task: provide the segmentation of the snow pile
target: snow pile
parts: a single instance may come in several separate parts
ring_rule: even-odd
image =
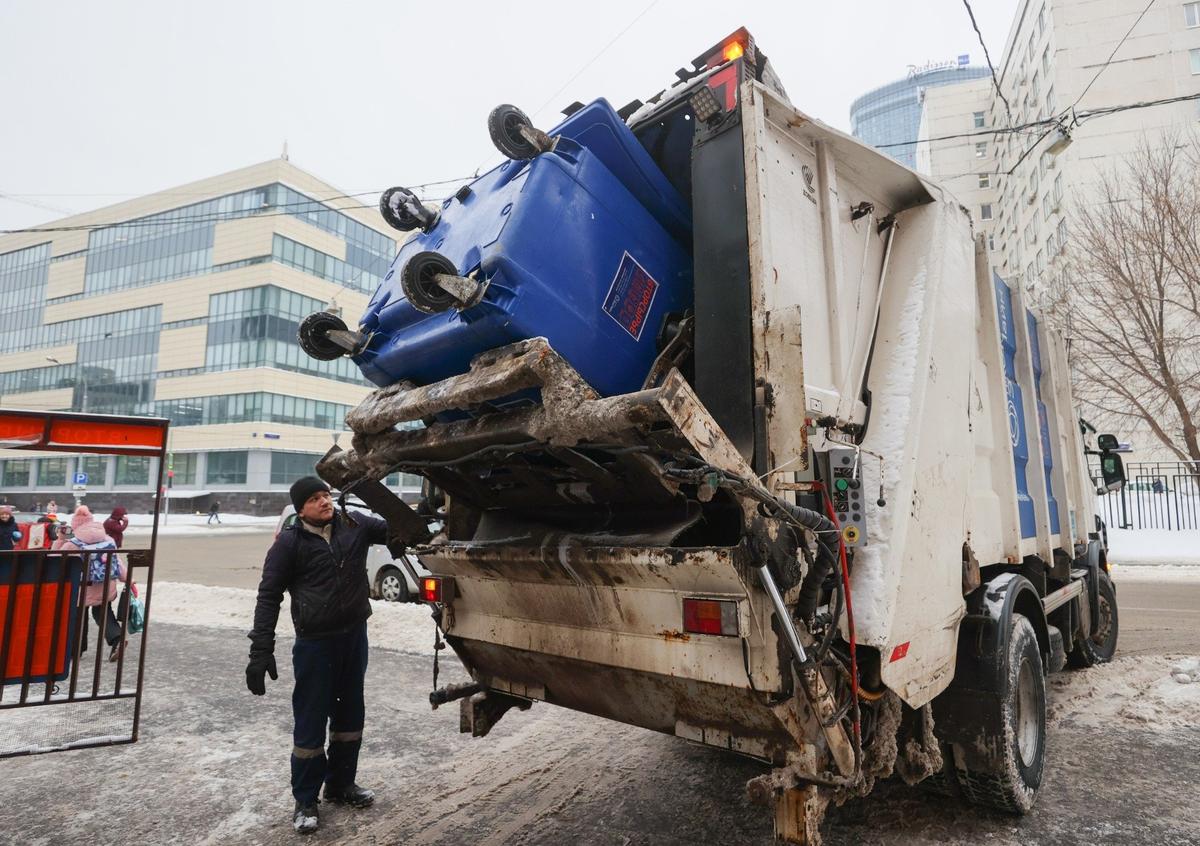
[[[252,624],[257,591],[244,589],[155,581],[151,606],[152,622],[235,629],[248,634]],[[372,646],[412,654],[430,654],[434,641],[434,628],[428,607],[423,604],[409,603],[393,603],[372,600],[373,613],[368,622],[368,636]],[[276,631],[278,637],[294,637],[290,614],[290,599],[285,592]]]
[[[1181,727],[1195,727],[1200,709],[1200,657],[1173,658],[1162,656],[1129,656],[1085,670],[1058,674],[1051,677],[1048,717],[1051,724],[1068,723],[1105,727],[1121,721],[1155,731],[1168,732]]]
[[[1116,564],[1159,564],[1182,565],[1200,567],[1200,530],[1182,530],[1148,529],[1125,530],[1108,528],[1109,560]]]

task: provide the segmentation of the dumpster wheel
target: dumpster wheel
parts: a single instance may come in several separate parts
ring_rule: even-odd
[[[518,161],[532,159],[543,151],[521,132],[522,128],[529,130],[533,128],[530,119],[522,110],[511,104],[501,104],[492,110],[488,118],[488,129],[492,142],[501,153],[510,159]]]
[[[348,327],[340,317],[327,311],[319,311],[309,315],[300,324],[298,330],[298,342],[302,349],[314,359],[325,361],[335,360],[345,355],[348,351],[331,340],[327,333],[332,330],[346,331]]]
[[[423,251],[410,256],[401,271],[401,285],[404,295],[417,310],[429,314],[437,314],[458,307],[462,303],[439,285],[434,277],[440,274],[454,276],[458,274],[457,268],[447,257],[434,251]]]

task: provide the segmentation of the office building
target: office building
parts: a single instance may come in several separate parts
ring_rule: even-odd
[[[0,406],[165,417],[171,419],[171,496],[177,510],[205,510],[214,499],[230,512],[269,513],[287,501],[286,488],[336,442],[349,443],[343,417],[370,389],[349,359],[323,362],[309,358],[296,344],[298,322],[313,311],[334,307],[353,325],[393,259],[398,242],[377,212],[281,158],[0,238]],[[68,503],[75,473],[87,473],[87,501],[102,508],[119,501],[131,507],[145,507],[158,471],[147,458],[81,458],[7,453],[0,462],[0,492],[23,509],[52,498]]]
[[[922,116],[922,99],[926,91],[943,86],[955,85],[988,75],[987,68],[969,66],[969,56],[964,55],[954,62],[929,63],[923,66],[911,66],[906,77],[875,89],[861,96],[852,103],[850,113],[852,134],[911,168],[915,167],[916,139]]]

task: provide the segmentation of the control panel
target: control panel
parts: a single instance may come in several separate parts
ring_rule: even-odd
[[[826,453],[828,471],[825,475],[829,493],[845,545],[851,547],[866,545],[866,505],[857,451],[850,448],[833,448]]]

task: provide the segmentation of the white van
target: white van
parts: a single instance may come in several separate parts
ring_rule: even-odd
[[[418,601],[419,591],[417,580],[425,571],[416,556],[406,556],[395,560],[385,545],[377,544],[370,547],[366,564],[372,598],[395,602]],[[275,537],[284,529],[294,524],[297,515],[293,506],[289,504],[283,509],[275,529]],[[349,509],[376,516],[361,502],[351,500],[347,503]]]

